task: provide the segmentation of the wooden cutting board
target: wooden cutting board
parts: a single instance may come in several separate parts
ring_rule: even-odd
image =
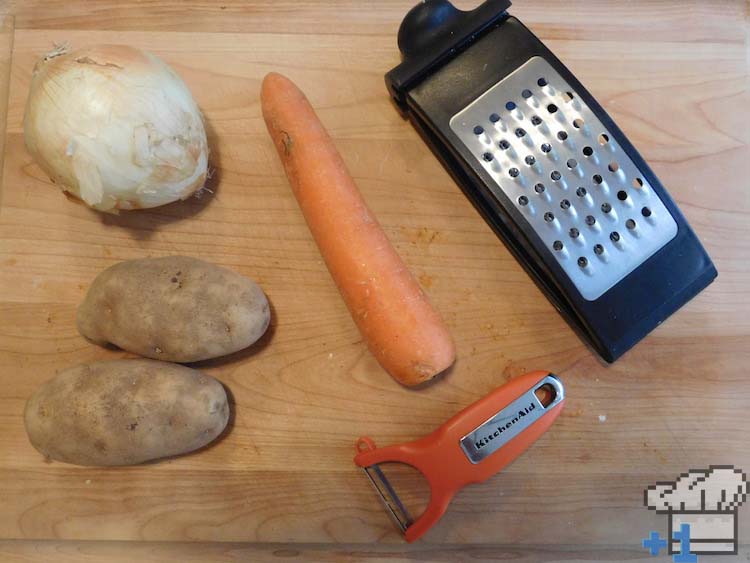
[[[642,507],[644,487],[694,468],[723,463],[750,469],[747,366],[750,362],[750,278],[748,73],[742,2],[722,2],[722,9],[704,10],[701,2],[630,2],[626,11],[618,2],[522,3],[512,10],[560,56],[620,124],[668,188],[717,263],[719,280],[614,365],[606,367],[587,350],[480,218],[411,127],[394,111],[383,85],[383,74],[398,62],[395,33],[412,0],[358,6],[332,0],[297,8],[297,2],[203,4],[151,2],[145,10],[79,2],[7,4],[0,41],[8,93],[0,230],[0,538],[286,542],[401,542],[364,477],[352,464],[354,439],[367,434],[382,444],[419,437],[511,377],[532,369],[549,369],[564,378],[570,400],[551,432],[498,477],[463,491],[425,542],[450,544],[633,545],[663,522]],[[231,268],[259,281],[274,306],[269,334],[250,350],[199,365],[230,388],[235,403],[231,431],[214,447],[180,458],[132,468],[94,469],[47,462],[28,444],[21,419],[25,400],[57,371],[83,362],[128,356],[87,343],[75,330],[75,310],[95,274],[118,260],[185,253]],[[71,44],[124,43],[153,51],[171,64],[189,85],[207,120],[214,174],[204,197],[148,211],[105,216],[66,199],[35,165],[23,145],[22,118],[33,64],[57,41]],[[453,331],[460,359],[449,373],[424,389],[410,390],[397,385],[370,356],[337,293],[300,214],[261,119],[258,95],[261,78],[272,69],[288,75],[305,90],[339,147],[371,208]],[[408,504],[419,504],[422,489],[416,476],[402,475],[400,492]],[[740,518],[740,537],[750,542],[750,517]]]

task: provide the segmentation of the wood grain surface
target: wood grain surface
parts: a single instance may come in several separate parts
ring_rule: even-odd
[[[666,519],[642,507],[645,486],[709,464],[733,464],[749,471],[750,325],[750,177],[747,8],[745,1],[519,1],[511,11],[545,41],[610,112],[668,188],[718,266],[719,279],[613,366],[604,365],[580,342],[474,210],[413,129],[394,111],[383,86],[383,74],[399,61],[394,34],[412,1],[207,2],[1,1],[0,97],[9,83],[0,228],[0,539],[28,541],[0,543],[0,559],[13,561],[146,560],[306,559],[311,560],[446,560],[509,558],[519,561],[646,561],[639,541],[651,529],[666,532]],[[192,455],[139,467],[100,470],[47,462],[29,445],[21,422],[24,402],[40,384],[68,366],[127,354],[90,345],[76,333],[75,310],[94,275],[118,260],[186,253],[233,269],[259,281],[274,306],[270,334],[250,350],[199,365],[233,392],[235,416],[231,433],[212,447]],[[55,42],[77,45],[125,43],[156,52],[184,77],[207,119],[215,173],[203,198],[148,211],[105,216],[66,199],[33,162],[23,145],[22,116],[33,65]],[[289,75],[304,89],[339,147],[367,201],[449,325],[457,342],[459,360],[450,372],[428,387],[412,391],[396,384],[369,355],[322,262],[290,190],[261,119],[258,96],[261,78],[272,69]],[[354,439],[367,434],[381,444],[417,438],[512,376],[542,367],[565,379],[568,406],[549,433],[502,474],[460,493],[439,525],[417,546],[405,546],[352,459]],[[399,490],[409,506],[424,502],[424,488],[416,475],[399,473]],[[750,515],[740,511],[740,541],[750,542]],[[172,544],[168,542],[255,542],[250,544]]]

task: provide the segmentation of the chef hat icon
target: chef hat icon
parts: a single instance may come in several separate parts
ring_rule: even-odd
[[[674,482],[660,482],[647,488],[644,495],[645,505],[651,510],[661,513],[696,511],[704,513],[733,512],[746,500],[748,492],[747,477],[742,471],[731,466],[711,466],[707,469],[694,470],[681,474]]]

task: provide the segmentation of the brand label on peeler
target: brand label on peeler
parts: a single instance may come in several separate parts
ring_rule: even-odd
[[[460,440],[460,444],[464,452],[470,461],[475,464],[480,462],[517,436],[545,414],[547,410],[561,401],[563,397],[562,387],[557,379],[552,377],[547,377],[534,387]],[[534,392],[545,384],[552,385],[556,391],[556,395],[552,402],[545,407]]]

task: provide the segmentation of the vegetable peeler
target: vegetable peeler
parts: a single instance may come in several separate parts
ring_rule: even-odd
[[[387,87],[399,110],[406,115],[478,210],[560,312],[593,349],[611,363],[705,287],[718,275],[713,263],[665,188],[617,125],[570,71],[518,20],[508,14],[509,0],[488,0],[472,11],[460,11],[446,0],[424,0],[405,16],[397,36],[403,62],[385,75]]]
[[[562,409],[565,399],[563,385],[557,377],[545,371],[535,371],[515,378],[457,414],[428,436],[409,443],[378,448],[370,438],[364,437],[357,441],[357,454],[354,459],[355,464],[362,468],[381,498],[389,514],[408,542],[416,541],[439,520],[445,512],[453,496],[466,485],[482,482],[501,470],[529,448],[551,425]],[[430,487],[430,502],[421,516],[414,521],[378,465],[387,462],[403,463],[418,469],[426,478]]]

